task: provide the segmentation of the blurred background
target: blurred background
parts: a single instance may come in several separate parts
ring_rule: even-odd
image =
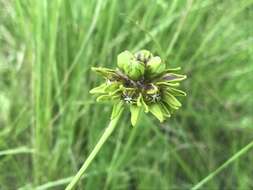
[[[182,73],[187,74],[188,78],[180,87],[189,95],[181,100],[183,106],[172,118],[161,124],[152,116],[143,115],[137,128],[131,127],[127,112],[110,138],[87,171],[77,189],[132,190],[152,189],[157,190],[180,190],[189,189],[253,140],[253,0],[130,0],[124,1],[112,0],[0,0],[0,190],[14,189],[61,190],[68,184],[98,140],[109,121],[111,105],[96,103],[94,98],[87,92],[103,80],[90,71],[92,66],[105,66],[111,68],[116,67],[116,56],[123,50],[133,51],[147,49],[158,55],[164,56],[168,67],[182,67]],[[209,190],[253,190],[253,150],[250,150],[226,168],[201,188]]]

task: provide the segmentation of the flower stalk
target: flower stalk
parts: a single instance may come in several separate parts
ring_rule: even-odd
[[[88,157],[85,161],[82,166],[72,180],[65,189],[66,190],[72,190],[76,185],[82,176],[85,172],[88,167],[94,159],[97,154],[106,141],[112,133],[117,125],[118,122],[122,114],[123,109],[122,109],[117,112],[117,115],[114,115],[114,117],[112,117],[110,122],[108,126],[105,130],[103,134],[94,148]]]

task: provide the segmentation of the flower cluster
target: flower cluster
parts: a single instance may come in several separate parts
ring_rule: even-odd
[[[150,52],[146,50],[141,50],[134,54],[128,51],[125,51],[119,54],[117,58],[117,62],[118,68],[114,69],[102,68],[91,68],[107,80],[103,84],[91,90],[90,93],[94,94],[98,94],[97,101],[115,101],[112,117],[118,114],[121,109],[123,109],[124,105],[128,105],[131,113],[131,122],[133,126],[135,125],[141,110],[152,113],[161,123],[166,117],[170,117],[173,112],[181,107],[181,103],[177,100],[176,96],[185,96],[186,93],[176,88],[181,84],[178,83],[186,78],[187,76],[173,73],[181,68],[168,69],[160,57],[154,55]]]

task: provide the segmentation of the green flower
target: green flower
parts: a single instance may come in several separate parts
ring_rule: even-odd
[[[130,108],[132,125],[135,126],[139,116],[142,110],[147,113],[150,112],[162,123],[165,119],[165,118],[170,117],[173,112],[181,107],[181,104],[176,97],[181,96],[186,96],[186,93],[176,88],[180,85],[179,82],[187,78],[185,77],[187,76],[174,73],[181,68],[167,69],[165,63],[157,56],[153,56],[153,54],[146,50],[142,50],[134,54],[128,51],[124,51],[118,55],[117,62],[118,68],[114,69],[102,68],[100,67],[92,69],[105,78],[105,82],[101,85],[91,90],[90,93],[98,95],[97,101],[110,101],[114,102],[114,105],[112,117],[116,116],[124,106],[128,106]]]

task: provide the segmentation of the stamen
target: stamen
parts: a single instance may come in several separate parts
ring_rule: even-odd
[[[157,102],[161,100],[161,98],[160,94],[153,94],[152,96],[151,94],[152,102]]]
[[[133,103],[133,101],[132,97],[131,97],[127,95],[126,94],[124,98],[123,98],[126,103],[129,103],[127,104]]]

